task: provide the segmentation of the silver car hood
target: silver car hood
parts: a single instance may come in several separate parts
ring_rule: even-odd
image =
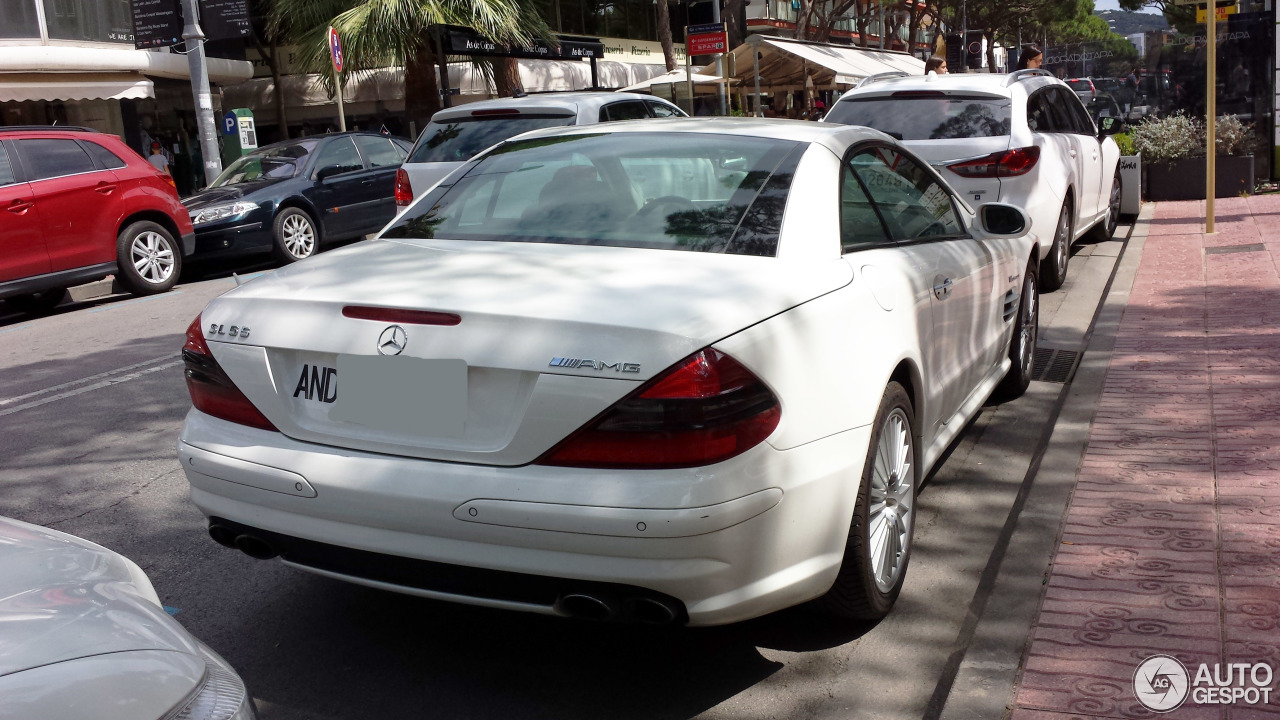
[[[199,650],[185,630],[164,611],[143,571],[134,563],[119,554],[74,536],[6,518],[0,518],[0,698],[14,673],[51,664],[110,653],[147,650],[174,651],[199,656]]]

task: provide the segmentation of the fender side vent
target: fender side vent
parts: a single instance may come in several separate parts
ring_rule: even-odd
[[[1067,383],[1073,376],[1081,354],[1077,351],[1066,350],[1044,347],[1038,347],[1035,353],[1032,379],[1036,381],[1055,383]]]

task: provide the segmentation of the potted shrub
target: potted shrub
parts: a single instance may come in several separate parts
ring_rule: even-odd
[[[1118,169],[1122,182],[1121,214],[1126,216],[1137,215],[1140,211],[1140,206],[1142,194],[1142,156],[1137,150],[1131,137],[1127,132],[1118,134],[1112,137],[1119,147],[1121,155],[1119,159]]]
[[[1133,127],[1130,134],[1135,150],[1142,156],[1146,170],[1143,184],[1148,200],[1178,200],[1201,199],[1205,198],[1205,128],[1201,121],[1181,113],[1158,118],[1151,118]],[[1218,119],[1216,138],[1217,159],[1215,197],[1231,197],[1252,191],[1254,181],[1253,158],[1251,153],[1252,129],[1233,116],[1223,116]]]

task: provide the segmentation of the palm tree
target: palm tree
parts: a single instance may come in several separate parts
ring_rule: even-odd
[[[550,31],[531,3],[514,0],[272,0],[272,16],[299,48],[298,60],[302,66],[320,74],[332,90],[327,43],[325,39],[326,27],[333,26],[339,33],[343,44],[344,72],[400,65],[405,69],[405,120],[422,127],[440,107],[436,70],[438,49],[430,28],[434,24],[466,25],[497,43],[527,44],[535,38],[550,38]]]

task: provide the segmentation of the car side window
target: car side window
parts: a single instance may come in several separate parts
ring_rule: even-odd
[[[46,139],[16,139],[15,144],[32,181],[83,173],[93,172],[97,169],[90,157],[74,139]]]
[[[852,169],[851,163],[845,163],[841,169],[841,202],[840,215],[842,252],[849,252],[886,243],[889,238],[879,217],[859,178]]]
[[[370,168],[377,168],[400,165],[403,157],[397,150],[394,144],[387,138],[368,136],[356,136],[355,141],[361,153],[368,161]]]
[[[680,113],[674,108],[666,104],[655,101],[645,101],[654,117],[660,118],[669,117],[681,117]]]
[[[951,195],[935,176],[919,164],[891,147],[874,147],[859,152],[847,163],[861,181],[893,240],[908,241],[963,236],[965,231],[956,213]]]
[[[1027,106],[1027,119],[1028,127],[1034,132],[1054,132],[1056,129],[1053,124],[1048,104],[1047,92],[1042,91],[1029,96]]]
[[[1046,102],[1051,118],[1050,122],[1051,132],[1066,133],[1074,133],[1078,132],[1076,121],[1067,103],[1061,88],[1055,87],[1047,90],[1044,94]]]
[[[1073,121],[1074,131],[1079,134],[1092,136],[1096,135],[1096,129],[1093,122],[1078,96],[1072,92],[1059,88],[1057,93],[1060,97],[1063,106],[1069,113]]]
[[[342,137],[330,142],[321,152],[317,159],[315,167],[317,174],[328,168],[338,168],[333,174],[341,174],[363,169],[363,163],[350,137]]]
[[[98,164],[101,167],[107,169],[117,169],[126,167],[126,163],[114,153],[110,150],[92,141],[81,141],[81,145]]]
[[[0,186],[4,186],[16,183],[16,177],[14,172],[7,152],[3,145],[0,145]]]
[[[600,122],[625,120],[644,119],[649,117],[644,104],[639,100],[628,100],[605,105],[601,110]]]

